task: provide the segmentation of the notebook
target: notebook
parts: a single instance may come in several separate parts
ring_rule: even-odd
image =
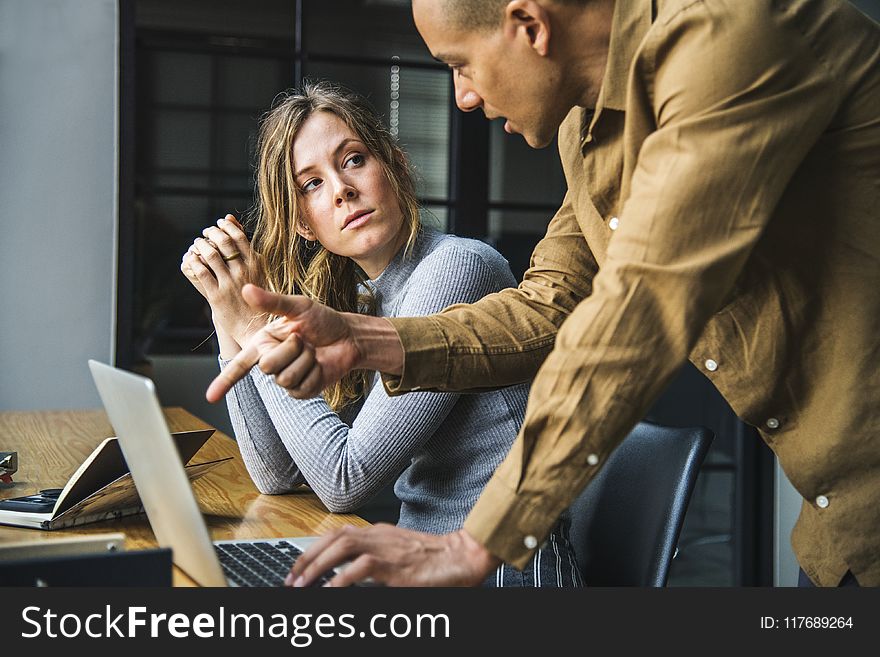
[[[72,527],[99,521],[115,519],[144,512],[116,437],[108,437],[101,442],[83,462],[61,489],[48,489],[28,496],[0,501],[0,524],[50,530]],[[186,476],[191,480],[197,479],[231,458],[192,464],[190,460],[213,433],[212,429],[173,433],[173,441],[181,465],[185,465]]]
[[[90,359],[89,367],[106,411],[113,426],[159,546],[173,549],[173,563],[201,586],[281,586],[294,560],[318,537],[271,538],[261,539],[212,541],[186,474],[177,454],[152,382],[148,379]]]

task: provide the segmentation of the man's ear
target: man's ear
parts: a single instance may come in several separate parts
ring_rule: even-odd
[[[529,47],[541,56],[546,56],[549,52],[550,28],[550,17],[546,8],[541,4],[532,0],[511,0],[505,8],[503,29],[505,36],[512,38],[526,38]]]

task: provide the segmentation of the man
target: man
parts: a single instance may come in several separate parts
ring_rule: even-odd
[[[302,297],[280,297],[249,286],[243,294],[254,307],[287,316],[259,333],[207,392],[215,401],[256,363],[298,398],[314,395],[351,368],[379,369],[389,391],[452,390],[507,385],[536,376],[521,434],[459,532],[433,537],[384,526],[328,534],[294,566],[290,582],[302,586],[344,559],[354,562],[332,582],[340,586],[368,577],[390,584],[476,584],[501,561],[521,566],[688,357],[709,377],[743,420],[757,427],[805,502],[791,540],[803,571],[815,585],[880,584],[880,307],[880,29],[843,0],[511,0],[413,0],[414,21],[432,53],[453,68],[456,102],[464,112],[481,108],[489,118],[506,117],[505,130],[519,133],[534,147],[545,146],[557,131],[568,191],[520,287],[427,318],[390,320],[334,313]]]

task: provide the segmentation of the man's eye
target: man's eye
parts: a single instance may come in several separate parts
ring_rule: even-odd
[[[321,179],[311,179],[302,185],[302,192],[308,192],[318,187],[321,182]]]

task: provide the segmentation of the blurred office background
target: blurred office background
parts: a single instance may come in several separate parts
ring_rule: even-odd
[[[244,217],[252,206],[255,133],[258,119],[279,92],[307,78],[335,80],[369,97],[413,159],[426,222],[446,231],[486,240],[503,253],[519,277],[565,190],[556,148],[533,150],[479,113],[465,114],[454,109],[449,71],[431,58],[414,28],[407,0],[0,0],[0,200],[2,204],[2,317],[0,410],[97,407],[99,403],[85,364],[91,357],[152,375],[165,405],[181,405],[231,435],[225,408],[204,403],[203,390],[218,368],[207,306],[178,271],[181,255],[201,229],[229,211]],[[794,585],[797,569],[788,541],[800,501],[753,430],[742,424],[699,372],[687,365],[647,417],[664,423],[709,426],[717,437],[696,486],[669,585]],[[395,518],[394,496],[388,491],[361,513],[372,520]],[[880,0],[858,0],[855,5],[880,20]]]

